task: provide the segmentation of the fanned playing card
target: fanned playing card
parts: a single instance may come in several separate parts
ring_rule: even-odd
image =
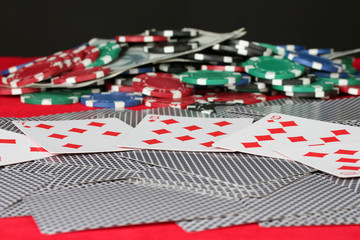
[[[185,151],[230,151],[225,149],[216,148],[212,146],[214,142],[219,140],[229,135],[238,130],[248,126],[252,123],[253,119],[249,118],[242,118],[238,119],[228,118],[202,118],[201,120],[188,117],[179,117],[155,115],[149,114],[139,123],[133,131],[120,141],[118,145],[122,147],[153,149],[161,149]]]
[[[28,161],[39,159],[51,156],[53,155],[49,153],[43,148],[33,142],[27,137],[24,135],[4,130],[0,129],[0,166],[18,163]]]
[[[128,133],[132,130],[132,127],[118,119],[112,118],[106,118],[102,119],[75,120],[53,121],[14,121],[14,124],[29,137],[51,153],[78,153],[101,152],[106,152],[128,150],[117,147],[117,143]]]
[[[312,167],[324,172],[343,178],[358,177],[360,176],[360,141],[355,143],[335,143],[317,146],[306,146],[295,148],[282,148],[280,147],[275,150],[278,152],[296,161]]]
[[[354,142],[359,141],[360,133],[360,128],[325,122],[280,114],[273,113],[268,115],[262,119],[247,127],[238,131],[235,133],[224,138],[219,141],[215,142],[214,146],[252,154],[272,157],[283,158],[287,159],[288,158],[274,151],[275,148],[297,147],[344,142]]]

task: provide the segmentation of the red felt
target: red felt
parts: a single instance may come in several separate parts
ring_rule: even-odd
[[[292,227],[270,228],[259,227],[257,224],[251,224],[224,228],[193,233],[186,233],[179,227],[173,223],[152,224],[85,231],[70,233],[51,235],[44,235],[40,233],[34,221],[31,217],[20,217],[16,218],[10,218],[0,219],[0,240],[56,240],[60,239],[73,240],[98,240],[102,239],[111,240],[115,240],[124,239],[129,240],[136,239],[159,240],[169,239],[174,240],[211,240],[215,239],[238,240],[244,239],[249,240],[259,239],[260,240],[296,240],[309,239],[324,240],[335,239],[339,240],[346,239],[356,239],[360,232],[360,226],[355,225],[343,226],[300,227]],[[93,109],[84,106],[80,104],[47,106],[24,104],[20,102],[19,97],[8,97],[0,96],[0,117],[25,117],[70,112],[81,111]],[[0,69],[2,69],[34,59],[14,57],[0,57]],[[130,109],[136,110],[146,108],[143,106],[139,106]],[[280,98],[279,96],[270,97],[270,99]]]

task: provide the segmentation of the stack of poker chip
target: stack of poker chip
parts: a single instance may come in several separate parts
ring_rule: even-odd
[[[227,40],[198,51],[201,46],[201,31],[188,29],[168,30],[151,29],[140,35],[119,35],[110,40],[95,40],[75,48],[58,52],[31,62],[12,67],[1,71],[0,95],[19,95],[22,103],[47,105],[60,104],[71,104],[80,102],[89,107],[109,107],[120,109],[145,103],[149,107],[179,107],[212,113],[216,106],[239,104],[251,104],[265,101],[267,95],[276,93],[291,97],[321,98],[326,99],[338,96],[340,92],[352,95],[360,95],[360,76],[353,66],[353,58],[347,56],[332,60],[325,58],[333,53],[333,49],[326,48],[308,49],[300,45],[275,45],[236,38]],[[149,63],[114,74],[111,63],[122,59],[126,51],[133,47],[150,55],[158,55],[183,53],[183,55],[163,62]]]

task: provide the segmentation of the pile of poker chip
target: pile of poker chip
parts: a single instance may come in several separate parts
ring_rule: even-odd
[[[170,30],[150,29],[139,35],[119,35],[109,40],[99,44],[88,43],[72,49],[61,51],[28,63],[1,70],[0,95],[19,95],[22,103],[48,105],[81,103],[87,106],[120,109],[144,104],[149,107],[175,107],[211,113],[216,106],[236,104],[253,104],[266,101],[267,96],[277,94],[298,98],[315,98],[328,99],[337,97],[341,94],[360,95],[360,77],[356,69],[352,67],[353,58],[348,56],[332,60],[326,57],[335,50],[327,48],[309,49],[299,45],[277,45],[247,40],[240,38],[226,40],[199,51],[195,51],[201,44],[195,39],[201,35],[197,30]],[[122,58],[128,49],[136,46],[147,54],[171,54],[185,52],[182,56],[169,61],[152,63],[127,70],[116,76],[112,76],[111,63]]]

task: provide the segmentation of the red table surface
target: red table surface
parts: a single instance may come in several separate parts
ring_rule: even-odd
[[[56,240],[60,239],[73,240],[85,240],[105,239],[110,240],[125,239],[129,240],[134,239],[162,240],[167,239],[175,240],[179,239],[184,240],[200,240],[204,239],[208,240],[217,239],[238,240],[243,239],[250,240],[254,239],[279,240],[315,239],[319,240],[338,239],[356,239],[360,232],[360,226],[356,225],[338,226],[291,227],[271,228],[260,227],[256,224],[250,224],[223,228],[193,233],[188,233],[184,231],[174,223],[151,224],[93,230],[51,235],[44,235],[40,233],[32,217],[16,217],[14,218],[6,218],[0,219],[0,239],[3,240],[30,240],[34,239],[39,240]],[[18,96],[10,97],[4,96],[0,96],[0,117],[26,117],[88,110],[92,109],[79,104],[50,106],[30,105],[21,103]],[[2,69],[31,60],[31,58],[11,57],[0,57],[0,69]],[[144,106],[130,108],[134,110],[144,109]],[[360,67],[360,64],[355,66]]]

